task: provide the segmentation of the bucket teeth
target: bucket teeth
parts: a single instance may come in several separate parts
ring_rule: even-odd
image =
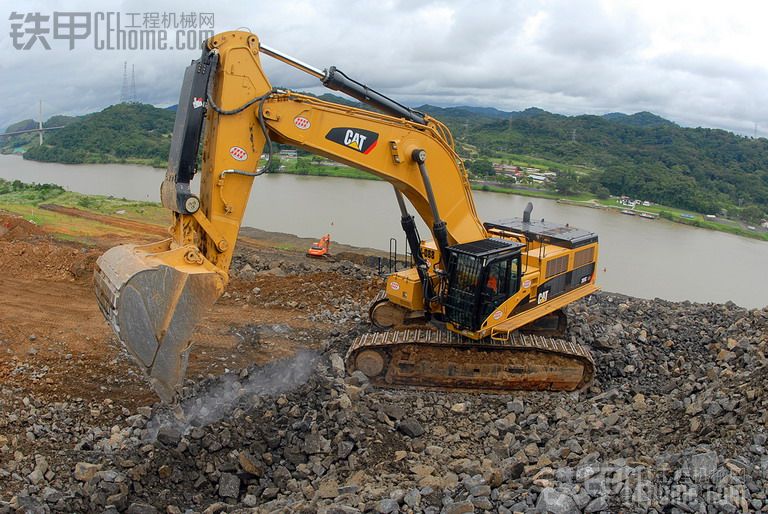
[[[183,271],[167,265],[148,262],[147,254],[142,252],[140,246],[124,245],[110,249],[97,260],[94,276],[94,287],[98,303],[102,312],[120,341],[149,377],[152,387],[163,401],[169,402],[173,400],[185,375],[193,331],[198,321],[220,295],[222,284],[218,274],[203,269]]]

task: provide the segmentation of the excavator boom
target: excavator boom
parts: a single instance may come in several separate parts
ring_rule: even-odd
[[[121,342],[144,368],[160,398],[172,401],[184,376],[195,324],[224,291],[240,226],[254,178],[269,170],[273,143],[290,145],[369,172],[391,183],[402,214],[401,222],[417,266],[390,278],[383,302],[370,312],[385,312],[389,328],[400,329],[405,321],[425,324],[437,320],[462,339],[452,350],[500,356],[481,347],[484,340],[513,341],[510,334],[522,324],[548,315],[565,303],[592,292],[598,239],[585,239],[590,255],[548,244],[546,237],[536,241],[525,231],[485,226],[477,215],[468,178],[448,129],[437,120],[406,107],[352,79],[334,67],[321,71],[261,44],[254,34],[236,31],[219,34],[208,40],[201,56],[187,68],[181,90],[165,179],[161,186],[161,201],[174,215],[168,239],[148,246],[125,245],[111,249],[96,261],[95,286],[100,307]],[[552,388],[556,382],[579,386],[591,375],[591,361],[580,351],[558,353],[556,343],[543,350],[516,345],[515,354],[536,363],[534,373],[522,380],[508,379],[503,387]],[[326,87],[348,94],[381,112],[339,105],[271,86],[259,61],[262,52],[319,78]],[[421,242],[406,203],[410,204],[430,228],[434,241]],[[428,342],[411,342],[410,351],[436,363],[441,354]],[[422,385],[448,384],[422,371]],[[551,386],[532,383],[544,368]],[[200,192],[193,192],[190,183],[197,172],[200,176]],[[374,351],[390,352],[380,344],[367,347],[369,358]],[[493,293],[482,290],[479,284],[490,284],[494,273]],[[401,349],[406,348],[402,336],[393,336]],[[349,357],[354,365],[359,360],[354,347]],[[506,352],[502,359],[514,363],[513,353]],[[471,383],[483,389],[482,375]],[[259,162],[263,151],[267,153],[267,163]],[[560,303],[546,302],[560,294]],[[203,149],[199,165],[198,156],[201,140]],[[415,367],[423,370],[426,360]]]

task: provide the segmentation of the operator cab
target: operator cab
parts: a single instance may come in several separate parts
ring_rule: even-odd
[[[526,246],[522,243],[493,238],[451,246],[447,248],[448,258],[448,289],[445,301],[445,317],[459,329],[474,331],[479,330],[483,322],[495,309],[519,290],[521,273],[520,263],[522,249]]]

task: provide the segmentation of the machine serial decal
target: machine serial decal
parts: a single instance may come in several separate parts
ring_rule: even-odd
[[[342,127],[337,127],[330,130],[326,136],[326,139],[357,151],[367,155],[375,148],[378,140],[378,134],[374,132],[362,129]]]
[[[238,146],[232,146],[229,151],[229,152],[233,158],[239,161],[244,161],[248,159],[248,155],[247,151],[242,148]]]

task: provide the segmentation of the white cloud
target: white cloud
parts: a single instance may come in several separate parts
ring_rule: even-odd
[[[720,127],[750,133],[755,122],[768,127],[768,96],[766,92],[768,33],[762,26],[768,14],[768,4],[748,2],[675,2],[656,0],[614,2],[605,0],[475,1],[464,0],[422,1],[395,0],[348,2],[338,0],[281,2],[208,2],[168,1],[160,7],[152,0],[130,0],[105,8],[103,3],[92,0],[25,5],[1,0],[0,15],[5,21],[0,43],[0,95],[7,100],[0,112],[0,126],[36,114],[38,99],[43,99],[47,114],[89,112],[119,101],[124,60],[136,67],[137,92],[141,101],[164,105],[175,103],[184,68],[200,51],[94,51],[92,40],[80,41],[72,52],[59,40],[49,52],[39,47],[26,51],[14,50],[9,37],[11,12],[104,11],[151,13],[214,12],[217,31],[247,26],[267,44],[321,68],[336,65],[350,75],[406,103],[446,105],[472,104],[514,110],[535,106],[564,114],[651,111],[683,124]],[[265,68],[273,84],[321,92],[316,80],[264,57]]]

